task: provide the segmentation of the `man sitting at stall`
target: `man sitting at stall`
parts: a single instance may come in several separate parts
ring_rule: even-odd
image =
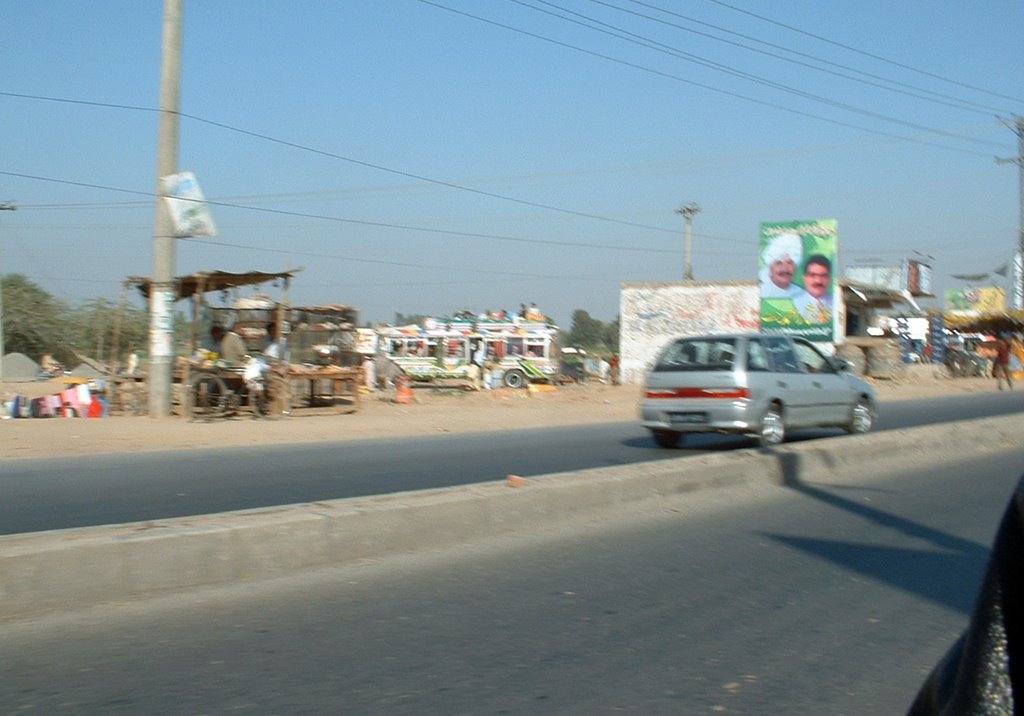
[[[235,327],[233,324],[224,334],[221,340],[219,353],[221,358],[230,364],[240,364],[244,361],[247,351],[244,341],[240,335],[235,331]]]

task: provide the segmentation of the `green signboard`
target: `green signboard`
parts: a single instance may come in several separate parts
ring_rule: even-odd
[[[837,220],[826,220],[761,223],[759,268],[761,329],[766,332],[798,335],[816,341],[834,341],[835,266],[838,243]]]

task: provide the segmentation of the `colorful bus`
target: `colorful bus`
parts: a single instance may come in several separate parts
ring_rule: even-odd
[[[468,379],[473,356],[482,341],[485,346],[489,371],[485,370],[484,380],[490,379],[492,385],[519,388],[533,382],[543,383],[554,382],[558,372],[557,349],[558,327],[545,322],[521,319],[507,320],[459,317],[425,319],[422,326],[416,325],[377,328],[380,347],[412,380],[424,382],[449,379]]]

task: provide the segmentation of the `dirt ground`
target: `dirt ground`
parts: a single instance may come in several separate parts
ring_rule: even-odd
[[[469,392],[454,388],[415,388],[413,404],[396,404],[393,392],[363,395],[358,412],[344,414],[317,409],[317,415],[304,415],[302,408],[291,415],[257,420],[246,416],[194,423],[180,417],[160,418],[117,416],[99,419],[63,418],[0,420],[0,459],[37,458],[126,452],[350,440],[502,430],[636,420],[640,386],[616,386],[594,383],[570,385],[543,392],[502,390]],[[933,366],[916,366],[917,370],[898,380],[872,380],[883,409],[885,401],[926,398],[959,393],[997,390],[994,379],[978,378],[949,379]],[[59,380],[2,385],[4,395],[15,392],[31,397],[59,392],[64,386]]]

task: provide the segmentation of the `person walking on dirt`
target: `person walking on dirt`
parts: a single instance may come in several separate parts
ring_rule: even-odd
[[[487,351],[486,342],[481,340],[477,346],[472,356],[472,363],[470,367],[470,371],[471,383],[474,390],[480,390],[482,382],[484,388],[489,390],[491,387],[489,379],[485,372],[485,368],[487,363]]]
[[[996,340],[996,353],[993,365],[992,372],[997,381],[998,390],[1003,390],[1004,379],[1009,389],[1013,388],[1012,376],[1009,369],[1010,359],[1010,344],[1005,337],[1001,336]]]

